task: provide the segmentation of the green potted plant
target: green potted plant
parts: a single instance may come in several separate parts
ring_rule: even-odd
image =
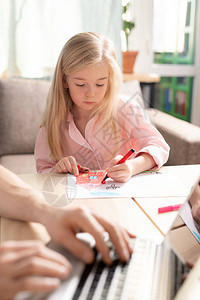
[[[123,26],[123,32],[125,37],[126,45],[126,51],[123,51],[123,73],[133,73],[133,70],[138,51],[132,51],[130,50],[129,39],[131,32],[134,28],[135,27],[135,23],[132,19],[131,21],[131,0],[127,0],[122,2],[123,10],[122,16]]]

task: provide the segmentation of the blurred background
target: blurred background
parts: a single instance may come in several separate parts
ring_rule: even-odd
[[[84,31],[93,31],[101,33],[112,39],[115,44],[119,63],[124,74],[124,80],[139,79],[145,98],[149,99],[149,105],[155,107],[176,117],[200,126],[200,9],[199,0],[66,0],[0,0],[0,77],[19,77],[51,80],[52,76],[60,51],[67,40],[76,33]],[[123,70],[123,52],[137,51],[137,55],[134,66],[129,71]]]

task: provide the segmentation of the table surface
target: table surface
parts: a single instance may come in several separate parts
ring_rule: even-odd
[[[105,216],[110,220],[116,221],[125,227],[133,233],[139,235],[151,235],[161,240],[161,234],[138,206],[131,198],[112,198],[110,199],[76,199],[69,205],[74,206],[85,205],[90,208],[94,209]],[[45,229],[42,225],[34,223],[26,223],[21,221],[6,219],[8,218],[1,218],[1,240],[9,240],[36,239],[40,239],[46,242],[49,242],[49,237]]]
[[[169,229],[177,213],[175,212],[158,215],[157,210],[158,206],[167,205],[179,201],[180,203],[184,201],[185,197],[179,197],[179,199],[172,197],[167,197],[163,198],[138,198],[134,199],[128,198],[91,199],[76,199],[69,205],[85,205],[94,209],[111,219],[117,221],[138,236],[138,235],[149,236],[153,236],[161,240]],[[33,239],[38,238],[45,241],[50,240],[46,230],[42,225],[34,223],[27,223],[20,221],[1,218],[1,240],[6,240],[13,239],[17,240],[26,239]],[[163,171],[176,174],[180,178],[182,182],[190,188],[193,186],[200,172],[200,165],[188,165],[186,166],[167,166],[162,168]],[[39,191],[41,191],[45,179],[52,174],[22,174],[20,177]]]
[[[182,204],[187,198],[188,194],[183,197],[168,197],[146,198],[135,198],[134,200],[163,235],[167,233],[173,221],[178,214],[177,210],[172,212],[163,214],[158,214],[158,208],[170,205],[178,204]],[[196,165],[192,165],[170,166],[166,166],[162,168],[163,172],[175,174],[187,188],[187,190],[190,190],[200,176],[200,164]]]
[[[133,199],[129,198],[93,199],[77,199],[71,202],[70,205],[78,205],[83,204],[89,207],[96,209],[110,219],[116,220],[126,227],[138,236],[139,235],[152,236],[152,235],[161,241],[166,232],[168,231],[174,219],[177,212],[157,215],[157,206],[173,203],[176,201],[184,201],[184,197],[177,199],[173,197],[167,197],[165,198],[141,198]],[[47,243],[50,239],[50,238],[46,230],[42,225],[34,223],[25,223],[25,222],[1,218],[1,240],[5,240],[40,239]],[[176,174],[189,189],[193,186],[200,173],[200,165],[189,165],[187,166],[182,166],[162,167],[163,171]],[[199,255],[199,245],[193,247],[194,240],[189,241],[185,234],[183,226],[174,230],[174,234],[178,233],[178,237],[183,234],[184,238],[189,243],[179,244],[177,245],[182,248],[183,252],[189,254],[194,260],[190,262],[195,262]],[[199,277],[199,273],[200,257],[197,263],[190,273],[189,278],[180,293],[181,293],[177,299],[189,299],[184,295],[188,295]],[[49,174],[31,174],[20,175],[20,177],[35,188],[41,191],[46,176],[52,176]],[[186,245],[190,248],[183,249]],[[192,254],[190,252],[192,248]],[[177,240],[176,235],[175,238]]]

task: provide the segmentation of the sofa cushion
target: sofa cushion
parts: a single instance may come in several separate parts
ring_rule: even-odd
[[[34,146],[36,137],[46,102],[46,98],[50,85],[50,81],[23,79],[0,79],[0,155],[11,154],[30,153],[34,153]]]
[[[200,127],[182,120],[181,120],[163,112],[159,111],[156,109],[148,109],[148,114],[151,119],[155,123],[157,128],[163,136],[170,147],[170,155],[168,160],[167,165],[179,165],[196,164],[200,164]]]

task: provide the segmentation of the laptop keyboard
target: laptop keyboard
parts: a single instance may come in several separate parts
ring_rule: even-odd
[[[184,274],[188,273],[190,269],[189,268],[186,264],[183,264],[174,251],[171,251],[170,256],[170,267],[171,265],[170,271],[171,277],[170,275],[171,281],[170,287],[171,285],[171,297],[169,298],[173,299],[178,291],[183,282],[183,274]]]
[[[153,269],[156,250],[156,247],[152,240],[144,239],[133,239],[132,242],[134,251],[128,263],[124,263],[120,262],[115,253],[112,253],[115,257],[112,265],[108,267],[101,259],[100,254],[97,254],[96,259],[94,263],[86,266],[81,278],[77,289],[73,297],[73,300],[82,299],[86,300],[98,299],[102,300],[107,299],[111,300],[126,299],[145,299],[145,295],[149,297],[151,290],[153,274]],[[115,251],[112,248],[111,251]]]
[[[71,280],[64,280],[60,287],[51,294],[33,294],[18,298],[19,299],[43,300],[49,299],[53,300],[57,299],[70,300],[130,300],[138,300],[173,299],[182,283],[182,275],[188,271],[188,267],[183,264],[173,251],[168,252],[164,254],[164,247],[156,245],[155,240],[144,238],[137,238],[132,240],[133,253],[130,259],[127,263],[122,263],[118,258],[111,244],[110,246],[110,254],[113,258],[113,263],[111,266],[107,266],[101,259],[101,255],[96,251],[96,258],[93,264],[87,265],[84,268],[84,264],[79,265],[80,269],[77,268]],[[162,297],[157,292],[161,282],[161,277],[160,266],[164,269],[163,262],[166,258],[166,256],[171,259],[168,262],[171,266],[169,270],[170,272],[169,277],[165,278],[166,283],[170,277],[169,288],[163,294],[162,289],[160,289]],[[70,261],[74,258],[71,255]],[[165,295],[169,293],[169,297]]]

